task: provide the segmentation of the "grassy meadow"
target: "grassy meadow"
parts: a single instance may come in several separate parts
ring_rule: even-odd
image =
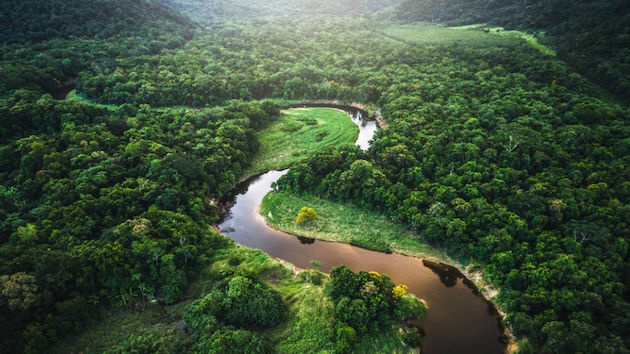
[[[408,24],[398,24],[387,27],[383,30],[383,34],[390,38],[417,45],[443,44],[458,43],[473,47],[503,46],[513,44],[520,40],[524,41],[534,48],[546,55],[556,56],[556,52],[539,42],[536,35],[514,30],[506,30],[500,27],[487,27],[483,24],[479,24],[455,27],[448,27],[420,22]]]
[[[296,235],[324,240],[348,243],[368,249],[384,252],[394,252],[421,257],[430,258],[455,264],[443,251],[434,248],[425,243],[409,230],[405,225],[395,223],[379,213],[373,212],[308,195],[299,196],[282,192],[266,194],[259,211],[265,218],[268,224],[283,231]],[[305,206],[312,208],[317,212],[317,219],[309,225],[296,225],[295,220],[299,210]]]
[[[340,146],[346,144],[354,144],[358,136],[359,129],[346,113],[339,110],[328,108],[295,108],[283,111],[279,118],[257,134],[260,144],[260,149],[255,157],[251,167],[246,170],[245,175],[251,175],[273,169],[280,169],[288,167],[295,163],[304,159],[329,146]]]

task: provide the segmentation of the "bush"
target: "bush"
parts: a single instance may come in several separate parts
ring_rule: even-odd
[[[427,312],[426,307],[419,299],[412,295],[406,294],[399,299],[394,309],[394,314],[396,318],[404,321],[414,319],[412,320],[423,321],[426,317]]]
[[[405,343],[412,347],[421,347],[423,342],[423,335],[419,329],[414,327],[409,329],[403,334],[403,339]]]
[[[296,222],[299,225],[310,223],[314,221],[317,217],[317,215],[314,209],[306,207],[303,207],[299,212],[297,217]]]
[[[242,261],[242,259],[237,255],[231,255],[228,260],[228,264],[231,266],[235,266],[239,265]]]
[[[217,353],[225,354],[232,353],[236,354],[245,353],[249,353],[253,354],[270,352],[264,341],[258,336],[250,331],[226,327],[212,333],[204,340],[195,343],[194,348],[194,352],[207,353]]]
[[[224,312],[223,316],[226,321],[231,324],[244,327],[253,326],[267,328],[277,325],[285,316],[287,308],[281,297],[280,293],[273,289],[269,288],[265,288],[259,283],[255,283],[251,279],[240,276],[235,276],[229,282],[225,297],[222,302]]]
[[[347,353],[351,352],[354,345],[357,340],[357,336],[356,331],[345,323],[341,322],[337,322],[337,328],[335,348],[334,353]]]
[[[317,272],[313,274],[311,278],[311,283],[314,285],[320,285],[322,284],[323,274]]]
[[[156,331],[145,334],[131,335],[126,339],[112,348],[105,351],[105,353],[112,354],[132,353],[139,354],[167,353],[184,352],[185,350],[182,340],[177,336],[164,336],[163,333]]]

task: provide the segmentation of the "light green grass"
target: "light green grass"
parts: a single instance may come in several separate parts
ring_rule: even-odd
[[[520,31],[514,30],[506,30],[501,27],[489,27],[485,29],[487,29],[490,33],[501,36],[509,36],[521,38],[534,48],[538,50],[542,53],[546,55],[552,56],[556,56],[557,54],[554,50],[544,45],[539,42],[537,36],[532,34]],[[543,36],[540,33],[539,36]]]
[[[489,34],[477,29],[455,29],[433,24],[419,22],[410,24],[399,24],[390,26],[383,29],[383,33],[388,37],[393,38],[411,44],[421,45],[442,44],[450,44],[457,43],[472,47],[486,47],[504,45],[508,45],[515,42],[513,38],[503,37]]]
[[[157,306],[149,307],[142,311],[135,311],[117,308],[103,314],[103,318],[89,326],[78,335],[65,337],[47,352],[54,353],[101,353],[128,338],[130,334],[147,334],[153,332],[165,336],[175,338],[179,336],[175,327],[172,323],[182,318],[185,307],[190,301],[185,301],[165,307],[166,315],[161,314]],[[164,324],[164,327],[158,328],[152,326],[158,323]]]
[[[81,95],[75,90],[71,90],[66,97],[66,100],[73,101],[93,106],[98,108],[102,108],[110,110],[116,110],[120,107],[118,105],[106,104],[97,103],[88,99]]]
[[[348,144],[354,144],[358,136],[359,129],[351,120],[347,113],[332,108],[294,108],[282,111],[281,116],[264,129],[257,133],[257,137],[260,143],[260,150],[255,156],[251,167],[246,170],[244,174],[249,175],[258,173],[273,169],[282,169],[307,158],[329,146],[340,146]]]
[[[111,110],[118,110],[122,105],[108,104],[104,104],[96,102],[85,97],[79,93],[75,90],[71,90],[66,97],[66,100],[77,102],[93,106],[94,107],[106,109]],[[158,112],[174,111],[197,110],[200,108],[185,106],[174,106],[170,107],[151,107],[151,109]]]
[[[403,254],[436,260],[453,264],[457,264],[444,251],[434,248],[422,241],[419,237],[402,224],[394,223],[379,213],[367,211],[359,208],[334,202],[308,195],[300,196],[283,192],[270,193],[265,196],[261,205],[260,212],[265,218],[268,224],[283,231],[296,235],[330,241],[343,242],[378,251],[392,251]],[[295,220],[299,210],[305,206],[315,209],[317,216],[316,221],[310,225],[296,225]]]
[[[394,25],[387,27],[383,31],[386,36],[408,43],[420,45],[461,43],[460,44],[472,47],[486,47],[512,44],[519,40],[523,40],[543,54],[548,55],[555,56],[556,54],[554,50],[540,43],[535,35],[519,31],[511,30],[507,31],[500,27],[489,27],[484,24],[477,24],[454,27],[446,27],[439,25],[419,22],[410,24]]]

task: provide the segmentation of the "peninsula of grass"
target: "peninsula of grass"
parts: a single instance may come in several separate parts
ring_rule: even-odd
[[[286,168],[330,146],[341,146],[347,144],[354,144],[358,136],[359,129],[345,112],[336,109],[316,107],[312,108],[295,108],[282,111],[280,117],[271,123],[264,129],[256,134],[260,145],[259,151],[254,157],[252,165],[245,171],[245,175],[251,175],[269,170]]]
[[[346,205],[309,195],[300,196],[284,192],[273,192],[265,195],[260,208],[260,212],[265,218],[267,223],[271,226],[282,231],[299,236],[329,241],[349,243],[364,248],[384,252],[394,252],[407,255],[431,259],[452,264],[456,264],[445,252],[430,246],[409,230],[405,225],[395,223],[378,213],[364,210],[350,205]],[[300,209],[306,206],[314,209],[317,214],[315,221],[306,225],[298,225],[295,221]]]

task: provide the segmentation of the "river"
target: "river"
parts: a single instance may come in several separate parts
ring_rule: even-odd
[[[360,270],[375,271],[389,275],[395,283],[407,285],[409,292],[425,300],[429,308],[424,328],[426,335],[423,347],[425,353],[489,353],[504,353],[505,347],[503,340],[503,329],[500,323],[500,318],[493,305],[478,294],[475,289],[466,285],[463,277],[457,269],[445,266],[436,267],[415,257],[371,251],[347,244],[308,239],[292,235],[270,228],[258,212],[258,208],[263,198],[271,189],[271,184],[288,171],[272,171],[253,177],[237,186],[234,195],[234,203],[219,225],[220,232],[245,246],[262,250],[271,256],[287,261],[301,268],[311,267],[310,260],[316,260],[321,263],[321,271],[328,272],[337,265],[345,265],[356,271]],[[375,122],[363,120],[361,111],[351,111],[350,115],[361,131],[356,144],[364,150],[369,147],[369,142],[377,128]]]

